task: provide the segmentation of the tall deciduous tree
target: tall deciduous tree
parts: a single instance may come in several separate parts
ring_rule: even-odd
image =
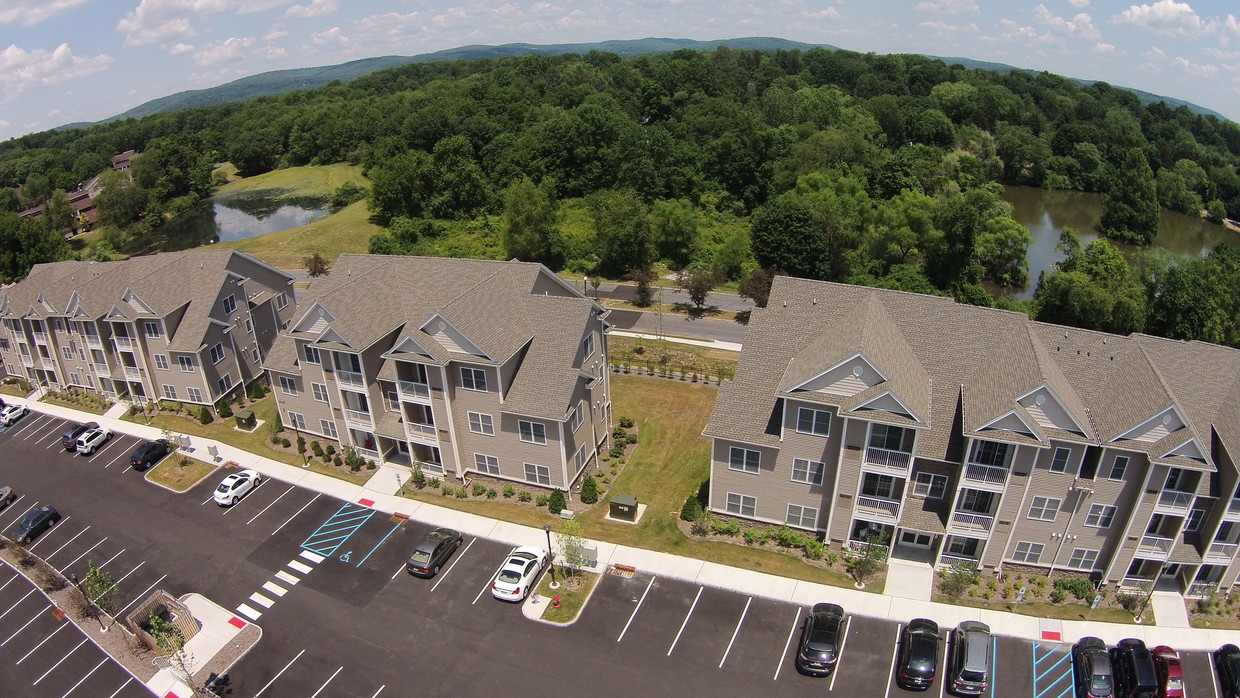
[[[524,177],[509,186],[504,196],[502,239],[506,256],[526,261],[538,261],[553,269],[558,269],[563,265],[565,251],[564,242],[558,228],[557,203],[554,192],[555,186],[553,180],[545,179],[537,186],[528,178]]]
[[[1139,244],[1149,244],[1157,231],[1160,212],[1154,175],[1143,151],[1134,147],[1125,156],[1122,167],[1114,173],[1111,185],[1102,201],[1103,214],[1101,221],[1101,229],[1109,237]]]
[[[651,226],[657,252],[663,258],[668,260],[676,267],[682,267],[688,264],[695,251],[697,240],[698,212],[692,204],[684,199],[656,201],[652,206],[651,217]]]
[[[43,212],[44,221],[49,230],[55,233],[60,234],[73,227],[75,220],[75,211],[68,199],[67,195],[63,190],[57,189],[52,194],[45,205]]]
[[[594,222],[600,271],[619,276],[650,263],[652,243],[647,209],[633,191],[621,191],[601,191],[589,197],[588,203]]]
[[[759,208],[752,217],[751,238],[755,258],[761,267],[781,269],[792,276],[819,280],[826,266],[827,250],[825,238],[811,211],[796,198],[785,195]]]

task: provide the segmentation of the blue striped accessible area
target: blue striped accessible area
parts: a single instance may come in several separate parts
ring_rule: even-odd
[[[375,514],[374,510],[368,508],[346,503],[300,545],[303,549],[328,558]]]

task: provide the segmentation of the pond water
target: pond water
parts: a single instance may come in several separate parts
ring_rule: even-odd
[[[201,202],[185,213],[126,245],[126,252],[141,253],[184,250],[220,241],[234,241],[280,231],[306,224],[329,214],[325,202],[319,199],[284,197],[284,191],[268,189],[218,196]]]
[[[1057,248],[1060,234],[1065,227],[1074,228],[1084,245],[1100,237],[1096,229],[1102,217],[1101,194],[1072,191],[1051,191],[1025,186],[1006,186],[1002,198],[1013,206],[1012,217],[1030,230],[1033,240],[1028,252],[1030,283],[1025,287],[993,290],[1022,299],[1032,299],[1040,273],[1063,259],[1063,255]],[[1151,246],[1163,249],[1175,256],[1186,258],[1204,255],[1224,241],[1240,246],[1240,234],[1199,218],[1162,210],[1158,231]],[[1137,262],[1144,248],[1112,241],[1125,255],[1131,264]]]

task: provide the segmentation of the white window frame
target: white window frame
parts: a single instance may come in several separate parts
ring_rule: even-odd
[[[236,312],[237,306],[235,294],[230,294],[222,299],[222,309],[225,316],[228,316]]]
[[[224,360],[225,354],[222,342],[218,342],[210,348],[209,355],[213,366]],[[218,358],[216,358],[217,354],[218,349]]]
[[[785,522],[790,525],[802,528],[817,529],[818,512],[817,508],[793,504],[789,503],[787,509]]]
[[[296,396],[298,392],[295,379],[282,375],[278,376],[279,389],[284,395]]]
[[[1056,518],[1062,504],[1062,500],[1058,498],[1039,496],[1034,496],[1027,513],[1027,518],[1034,520],[1053,522]]]
[[[478,392],[487,392],[487,378],[485,369],[461,366],[460,370],[461,384],[463,389]]]
[[[144,321],[144,332],[146,337],[152,339],[159,338],[162,334],[159,323],[152,321]]]
[[[73,360],[73,352],[71,346],[62,346],[62,354],[65,360]]]
[[[475,453],[474,455],[475,467],[477,471],[490,475],[500,475],[500,470],[499,461],[497,457],[485,454]]]
[[[276,297],[276,306],[277,310],[282,310],[286,308],[288,304],[287,295],[285,292],[280,292]]]
[[[541,423],[527,420],[519,420],[518,423],[520,438],[521,442],[542,445],[546,445],[547,442],[545,425]]]
[[[153,361],[156,369],[165,371],[169,370],[170,366],[167,355],[161,354],[153,354]]]
[[[812,461],[808,459],[794,458],[791,479],[792,481],[813,486],[822,486],[825,474],[825,463],[818,461]]]
[[[583,352],[583,362],[594,354],[594,335],[592,330],[591,332],[587,333],[582,342]]]
[[[1017,545],[1013,553],[1013,561],[1029,564],[1039,564],[1041,555],[1045,552],[1045,544],[1029,541],[1018,541]]]
[[[303,347],[303,355],[306,362],[317,365],[321,365],[321,359],[319,351],[316,347],[314,347],[309,344],[305,344]]]
[[[320,422],[322,433],[327,436],[334,439],[339,439],[337,428],[333,420],[329,419],[320,419]]]
[[[483,435],[491,436],[495,435],[493,416],[489,414],[476,412],[467,412],[470,432]]]
[[[749,449],[738,446],[731,446],[729,452],[729,462],[728,469],[732,471],[743,472],[751,474],[759,474],[761,466],[761,452],[753,449]]]
[[[193,357],[185,356],[178,356],[178,363],[182,372],[187,373],[192,373],[195,371],[196,367]]]
[[[330,402],[326,385],[324,384],[311,382],[313,399],[319,402],[328,403]]]
[[[172,400],[178,400],[177,392],[176,387],[172,385],[164,384],[162,388],[165,398]]]
[[[1091,504],[1090,509],[1087,515],[1084,526],[1088,527],[1102,529],[1108,529],[1113,524],[1115,515],[1117,512],[1117,507],[1112,505],[1098,504]]]
[[[187,387],[187,397],[192,402],[199,403],[203,402],[201,390],[195,387]]]
[[[574,409],[569,421],[570,429],[569,428],[570,433],[575,433],[584,422],[583,412],[585,407],[585,402],[580,400],[578,404]]]
[[[1074,548],[1066,567],[1083,571],[1093,571],[1095,565],[1100,552],[1098,549]]]
[[[244,324],[247,334],[253,334],[253,321],[249,316],[244,319]]]
[[[231,374],[226,372],[220,376],[220,377],[217,381],[217,386],[221,395],[225,394],[234,387],[232,381]]]
[[[1049,467],[1050,472],[1055,473],[1062,473],[1066,472],[1067,465],[1071,455],[1071,449],[1063,447],[1059,447],[1055,449],[1054,457]],[[1060,453],[1064,454],[1062,460],[1060,458]]]
[[[918,473],[914,481],[911,494],[916,497],[941,500],[945,498],[948,481],[947,475],[923,471]],[[940,492],[938,496],[932,495],[935,490],[935,484],[941,482],[940,488]]]
[[[524,463],[524,467],[525,481],[544,486],[550,486],[550,470],[549,466],[530,463]]]
[[[732,492],[727,492],[725,502],[725,510],[729,513],[741,516],[755,517],[756,513],[756,497]]]
[[[1115,458],[1108,473],[1108,479],[1115,481],[1123,481],[1130,461],[1130,457],[1120,455]],[[1118,470],[1119,475],[1116,477],[1116,470]]]
[[[306,422],[303,414],[290,411],[287,414],[289,419],[289,423],[295,428],[303,431],[307,430]]]
[[[1193,508],[1189,513],[1185,520],[1184,531],[1188,533],[1194,533],[1200,530],[1204,519],[1205,509]]]
[[[796,429],[797,433],[826,437],[830,437],[832,417],[830,411],[804,407],[799,407],[798,409]],[[825,417],[825,428],[821,427],[819,422],[821,417]],[[803,422],[808,421],[808,428],[803,428]],[[808,420],[806,420],[806,413],[809,413]]]

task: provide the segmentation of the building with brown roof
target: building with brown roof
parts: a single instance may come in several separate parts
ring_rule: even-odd
[[[299,314],[265,361],[284,425],[352,447],[365,458],[406,465],[420,463],[426,473],[467,477],[470,473],[567,490],[595,458],[610,435],[610,387],[607,366],[606,309],[538,263],[345,254],[339,258],[328,276],[314,280],[301,299]]]
[[[26,279],[0,291],[0,355],[6,373],[54,389],[73,387],[97,392],[109,399],[126,398],[139,402],[158,398],[210,406],[262,375],[261,363],[281,330],[295,312],[290,276],[235,250],[196,250],[152,255],[111,262],[69,261],[35,265]]]
[[[1193,595],[1234,585],[1240,567],[1235,558],[1240,542],[1240,351],[1198,342],[1182,342],[1144,335],[1124,337],[1030,321],[1025,314],[958,304],[947,298],[782,277],[774,281],[767,308],[753,310],[735,381],[722,388],[705,433],[712,441],[711,511],[821,532],[829,543],[856,549],[876,541],[892,543],[887,554],[928,559],[941,566],[964,560],[988,569],[1013,564],[1089,573],[1108,583],[1144,589],[1161,580]]]

